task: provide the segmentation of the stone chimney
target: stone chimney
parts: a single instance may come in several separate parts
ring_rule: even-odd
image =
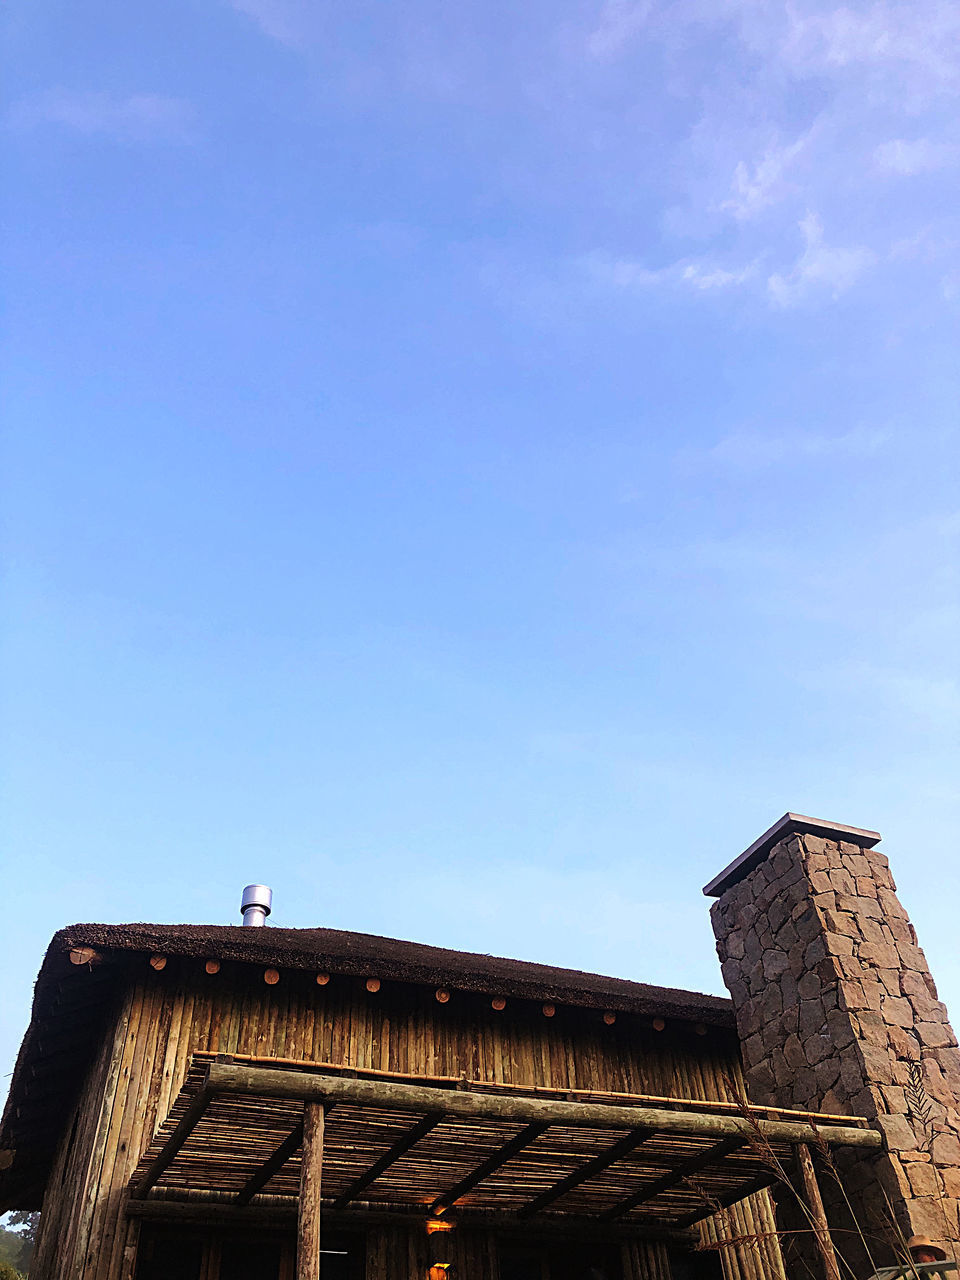
[[[710,909],[724,980],[734,1002],[749,1098],[757,1104],[864,1116],[886,1136],[883,1151],[838,1155],[837,1178],[821,1167],[820,1181],[836,1245],[860,1278],[897,1261],[904,1242],[914,1234],[928,1236],[956,1260],[960,1241],[960,1051],[912,926],[896,894],[887,858],[874,849],[880,834],[788,813],[705,887],[704,893],[718,899]],[[776,1198],[786,1209],[793,1196],[783,1187]]]

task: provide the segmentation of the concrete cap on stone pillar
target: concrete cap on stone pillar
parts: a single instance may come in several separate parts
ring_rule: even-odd
[[[855,844],[863,848],[871,848],[881,840],[880,833],[788,812],[771,827],[703,888],[703,893],[707,896],[717,897],[744,878],[764,859],[775,845],[786,836],[795,833],[811,834],[824,838]]]

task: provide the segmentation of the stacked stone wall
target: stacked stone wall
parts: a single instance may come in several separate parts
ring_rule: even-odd
[[[862,1229],[876,1265],[889,1265],[900,1244],[913,1233],[931,1236],[956,1257],[960,1233],[960,1051],[913,928],[898,898],[886,856],[875,850],[802,832],[784,837],[761,863],[723,893],[711,910],[724,979],[735,1004],[749,1096],[756,1103],[865,1116],[884,1132],[885,1150],[877,1155],[840,1158],[841,1191],[827,1169],[824,1190],[832,1220],[846,1240],[859,1275],[873,1271],[858,1232]],[[853,1207],[855,1222],[844,1205],[848,1197]]]

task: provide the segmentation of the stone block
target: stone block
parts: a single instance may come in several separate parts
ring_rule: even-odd
[[[880,886],[877,890],[877,896],[886,917],[907,920],[907,915],[896,894],[887,888]]]
[[[942,1238],[944,1229],[943,1211],[937,1198],[914,1198],[905,1200],[904,1206],[909,1220],[909,1234],[925,1235],[934,1240]]]
[[[857,918],[853,913],[841,910],[829,913],[829,918],[825,921],[830,931],[841,934],[857,941],[861,938],[862,932]],[[828,913],[824,912],[825,918]]]
[[[814,834],[803,832],[800,837],[803,852],[809,857],[819,855],[827,857],[831,864],[835,861],[836,847],[834,843]]]
[[[803,1000],[799,1007],[799,1033],[802,1041],[809,1036],[821,1033],[826,1029],[826,1013],[821,1003],[817,1000]]]
[[[894,1151],[908,1151],[915,1150],[917,1146],[916,1136],[904,1115],[881,1114],[876,1116],[876,1124],[883,1132],[887,1146]]]
[[[737,1015],[737,1025],[739,1035],[742,1041],[759,1032],[764,1021],[759,1006],[759,1001],[752,999],[748,999],[739,1008]]]
[[[920,948],[911,942],[898,941],[897,947],[903,965],[921,972],[926,971],[928,967],[924,954]]]
[[[858,954],[861,963],[869,966],[900,971],[900,958],[897,948],[892,945],[874,941],[865,941],[860,944]]]
[[[911,1191],[914,1196],[922,1197],[927,1196],[937,1196],[940,1192],[939,1180],[935,1169],[930,1163],[920,1162],[911,1162],[905,1167]]]
[[[769,1061],[763,1060],[747,1070],[745,1074],[748,1096],[754,1101],[761,1105],[769,1104],[774,1097],[776,1083]]]
[[[802,1042],[805,1057],[808,1064],[814,1066],[829,1057],[833,1057],[833,1044],[828,1034],[816,1034],[804,1038]]]
[[[771,1021],[781,1014],[783,1007],[782,994],[779,986],[775,983],[770,983],[760,997],[760,1014],[765,1021]]]
[[[763,975],[768,981],[774,980],[788,968],[788,958],[785,952],[775,949],[764,950],[762,957]]]
[[[744,955],[744,942],[742,934],[739,930],[734,930],[727,934],[724,940],[724,948],[726,956],[732,959],[739,960],[743,959]]]
[[[855,1011],[868,1008],[868,1003],[865,996],[862,983],[856,979],[848,978],[838,982],[838,991],[840,1008],[849,1011]]]
[[[886,917],[885,922],[888,927],[896,939],[898,943],[912,944],[912,936],[908,921],[895,918],[896,917]]]
[[[815,893],[824,893],[834,891],[835,887],[829,870],[817,870],[809,871],[809,880],[812,888]]]
[[[807,943],[820,936],[823,926],[820,916],[813,906],[808,904],[801,904],[792,915],[792,919],[799,938],[802,942]]]
[[[862,898],[866,897],[875,899],[878,898],[878,888],[871,875],[855,875],[855,884],[857,895]]]
[[[927,1056],[923,1059],[922,1066],[923,1084],[928,1094],[946,1109],[959,1109],[960,1098],[952,1087],[939,1063]],[[919,1059],[919,1049],[914,1056]]]
[[[884,1102],[886,1111],[892,1114],[907,1115],[907,1110],[905,1090],[898,1085],[882,1086],[880,1092]]]
[[[866,971],[863,981],[864,994],[870,1010],[878,1013],[881,1011],[885,990],[877,976],[877,970]]]
[[[801,977],[797,983],[798,996],[803,1000],[808,1000],[818,998],[822,990],[822,983],[818,974],[814,971],[808,971]]]
[[[931,1148],[931,1153],[936,1164],[941,1167],[960,1167],[960,1139],[956,1133],[943,1132],[935,1136]]]
[[[901,970],[900,979],[901,993],[906,996],[916,995],[923,997],[927,997],[931,994],[922,974],[912,970]]]
[[[859,944],[859,937],[855,939],[847,934],[825,931],[824,936],[828,956],[840,957],[845,956],[852,956],[855,952],[855,946]]]
[[[782,1030],[784,1039],[791,1034],[795,1034],[799,1032],[799,1002],[794,1001],[788,1008],[785,1008],[780,1018],[780,1026]]]
[[[870,1009],[859,1011],[855,1016],[855,1022],[862,1042],[885,1048],[889,1044],[888,1032],[888,1025],[879,1013]]]
[[[881,1013],[885,1022],[892,1026],[897,1026],[903,1028],[908,1028],[913,1026],[915,1019],[914,1011],[910,1001],[906,998],[887,996],[881,1003]]]
[[[815,971],[824,985],[833,985],[844,975],[844,957],[829,955],[822,960],[818,962]]]
[[[815,1075],[817,1091],[817,1096],[821,1098],[838,1083],[840,1072],[840,1061],[831,1051],[830,1055],[815,1064]]]
[[[859,1054],[863,1068],[863,1079],[877,1085],[896,1083],[893,1072],[893,1062],[887,1049],[873,1044],[861,1042],[858,1046]]]
[[[761,1037],[757,1032],[741,1040],[741,1051],[745,1066],[752,1067],[762,1061],[765,1055]]]
[[[946,1007],[941,1003],[931,998],[925,991],[923,995],[910,995],[909,1002],[916,1014],[916,1021],[947,1022],[948,1018]]]
[[[855,846],[857,852],[848,852],[845,844],[841,846],[844,851],[844,864],[852,873],[856,877],[863,877],[872,880],[872,870],[868,859],[864,856],[860,846]]]
[[[851,1109],[847,1098],[833,1088],[826,1091],[822,1097],[820,1110],[827,1114],[838,1115],[851,1115]]]
[[[794,1069],[801,1069],[807,1065],[806,1059],[800,1039],[796,1034],[791,1034],[786,1038],[783,1051],[786,1062]]]
[[[888,1044],[897,1057],[909,1061],[914,1061],[918,1059],[920,1053],[919,1044],[915,1037],[908,1031],[900,1027],[892,1026],[888,1028]]]
[[[789,910],[787,904],[782,898],[778,897],[771,905],[768,914],[768,921],[771,928],[775,934],[787,920],[789,917]]]
[[[864,915],[857,917],[863,939],[868,942],[878,944],[886,944],[893,941],[893,936],[880,920]]]
[[[822,931],[806,945],[803,955],[803,967],[808,970],[815,968],[816,964],[830,953],[827,939],[839,936],[831,934],[827,935]],[[852,953],[852,940],[846,939],[850,944]]]
[[[779,949],[789,953],[791,949],[799,944],[799,937],[795,925],[792,920],[788,918],[781,926],[776,933],[776,944]]]
[[[836,893],[851,898],[856,898],[856,888],[853,876],[844,869],[834,868],[829,873],[830,888]]]
[[[780,986],[784,1009],[790,1008],[799,1002],[798,982],[789,971],[781,975]]]
[[[898,970],[894,969],[878,969],[878,975],[879,979],[888,995],[893,996],[898,996],[901,994],[900,989],[900,974]]]
[[[914,1029],[917,1036],[923,1045],[928,1048],[936,1048],[952,1046],[956,1046],[957,1042],[949,1026],[939,1023],[921,1022],[916,1024]]]
[[[837,1051],[843,1050],[854,1041],[855,1036],[849,1015],[844,1011],[837,1009],[827,1012],[826,1019],[828,1032]]]

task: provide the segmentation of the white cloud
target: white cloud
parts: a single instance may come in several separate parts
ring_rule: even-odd
[[[822,4],[810,0],[787,9],[789,26],[780,51],[785,62],[797,70],[830,69],[847,70],[859,66],[918,71],[926,80],[928,91],[940,86],[951,87],[958,83],[957,37],[960,33],[960,11],[951,0],[924,0],[908,6],[883,2],[862,5],[857,9],[844,5]]]
[[[960,156],[960,149],[954,145],[925,138],[913,140],[894,139],[879,145],[874,151],[874,162],[880,170],[903,176],[910,176],[942,169],[955,164]]]
[[[756,274],[756,263],[731,270],[718,265],[699,261],[681,260],[660,268],[651,268],[630,259],[618,258],[597,251],[579,260],[591,281],[619,291],[631,291],[668,286],[692,287],[702,292],[740,286]]]
[[[39,93],[20,101],[10,113],[9,121],[17,128],[31,128],[43,125],[55,125],[86,136],[104,135],[121,141],[189,141],[193,119],[192,106],[183,99],[155,94],[140,93],[122,97],[100,92],[71,90],[56,88]]]
[[[265,35],[283,44],[293,47],[300,45],[304,35],[305,17],[303,5],[296,0],[230,0],[232,7],[249,18],[258,25]]]
[[[587,50],[592,57],[599,58],[609,57],[618,53],[642,31],[648,20],[652,7],[652,0],[604,0],[597,25],[587,38]]]
[[[864,246],[846,248],[831,246],[824,242],[822,225],[816,214],[808,214],[799,225],[805,242],[804,251],[788,273],[772,273],[768,279],[768,288],[771,299],[778,305],[784,307],[795,305],[811,297],[826,293],[834,299],[848,289],[875,259],[874,253]]]
[[[721,289],[744,284],[756,274],[756,264],[752,263],[742,268],[733,271],[713,266],[706,266],[702,263],[692,263],[682,269],[681,278],[684,282],[702,291]]]
[[[891,439],[890,432],[882,429],[858,427],[844,433],[828,434],[804,431],[747,431],[735,432],[721,439],[702,455],[712,461],[748,470],[772,466],[828,459],[845,459],[869,457],[879,452]]]
[[[741,160],[737,164],[732,185],[732,195],[719,207],[732,213],[737,220],[753,219],[781,198],[786,188],[786,175],[793,164],[808,147],[813,133],[811,129],[789,145],[774,145],[767,148],[760,159],[751,163]]]

